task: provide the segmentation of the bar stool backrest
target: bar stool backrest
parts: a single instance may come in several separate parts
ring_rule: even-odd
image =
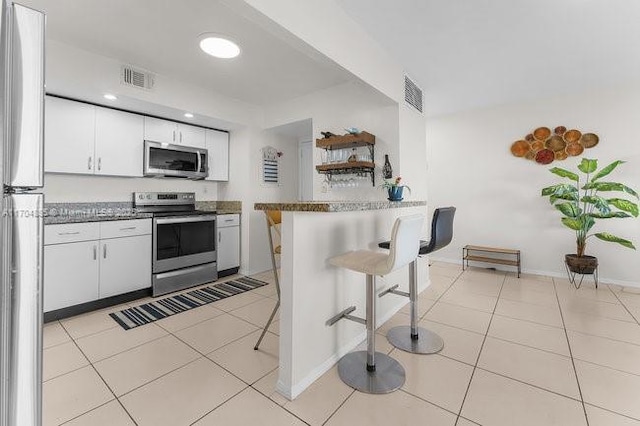
[[[423,214],[416,214],[397,218],[393,227],[387,263],[387,271],[380,275],[383,275],[397,269],[407,265],[416,259],[420,246],[420,236],[425,217]]]
[[[453,235],[453,225],[456,208],[454,207],[444,207],[435,209],[431,226],[431,236],[428,245],[420,249],[420,254],[427,254],[438,250],[448,245],[452,241]]]

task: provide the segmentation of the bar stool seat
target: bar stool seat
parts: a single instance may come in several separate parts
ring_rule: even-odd
[[[352,251],[329,259],[330,264],[366,274],[366,319],[358,318],[350,314],[356,310],[355,306],[349,307],[328,320],[326,324],[330,326],[342,319],[348,319],[365,325],[367,329],[367,351],[360,351],[352,352],[342,357],[338,363],[338,372],[341,379],[348,385],[363,392],[377,394],[388,393],[399,389],[405,382],[405,370],[394,358],[380,352],[375,352],[375,328],[376,324],[375,309],[375,277],[384,275],[409,264],[415,260],[418,254],[419,246],[419,236],[424,220],[424,215],[419,214],[397,218],[393,228],[389,254],[364,250]]]

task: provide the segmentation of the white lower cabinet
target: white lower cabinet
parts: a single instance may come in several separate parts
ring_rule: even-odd
[[[99,262],[97,254],[99,241],[84,241],[80,242],[44,246],[44,311],[47,312],[95,300],[99,298]]]
[[[45,226],[44,271],[44,311],[48,312],[145,288],[151,287],[151,252],[152,248],[151,219],[143,219],[71,224],[49,225]]]
[[[100,267],[99,298],[104,298],[150,287],[151,283],[151,235],[107,239],[100,241]]]
[[[240,215],[236,214],[230,214],[228,215],[217,215],[218,237],[217,262],[217,267],[218,271],[223,271],[234,268],[240,267]]]

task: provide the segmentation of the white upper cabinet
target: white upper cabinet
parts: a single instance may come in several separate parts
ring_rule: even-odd
[[[156,142],[173,144],[178,143],[177,130],[177,123],[170,121],[149,117],[144,117],[144,140],[147,140]]]
[[[96,128],[95,155],[96,159],[95,174],[117,176],[128,176],[139,177],[143,176],[143,141],[144,125],[142,116],[106,108],[96,107]]]
[[[205,148],[205,129],[200,127],[194,126],[178,123],[178,143],[182,145],[200,148]]]
[[[206,147],[208,151],[208,176],[205,180],[218,181],[229,181],[229,134],[225,132],[207,129],[206,132]]]
[[[176,144],[194,147],[205,148],[205,129],[198,127],[150,117],[144,117],[144,140],[146,140],[163,143]]]
[[[53,97],[47,96],[45,107],[45,172],[93,174],[95,166],[94,148],[95,138],[95,106]]]

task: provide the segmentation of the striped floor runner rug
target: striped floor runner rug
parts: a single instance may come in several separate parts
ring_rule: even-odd
[[[241,277],[221,283],[199,288],[191,291],[157,300],[148,303],[109,314],[116,322],[126,330],[132,329],[188,310],[267,285],[269,283],[248,277]]]

